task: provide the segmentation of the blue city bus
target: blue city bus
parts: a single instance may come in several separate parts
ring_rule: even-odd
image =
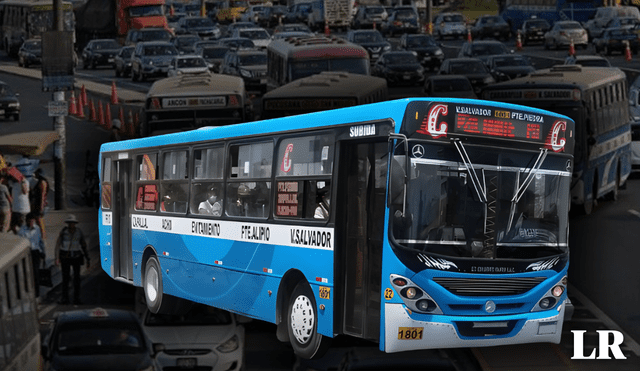
[[[347,335],[377,342],[381,351],[396,352],[431,348],[494,346],[506,344],[560,341],[563,322],[572,309],[567,294],[569,193],[574,145],[574,121],[565,116],[534,108],[480,100],[412,98],[370,104],[235,125],[203,128],[191,131],[103,144],[100,151],[101,208],[99,224],[101,267],[113,279],[143,288],[147,305],[153,313],[181,313],[195,301],[275,324],[278,339],[289,343],[300,358],[319,358],[333,337]]]
[[[571,191],[571,202],[584,214],[590,214],[600,198],[617,199],[619,190],[623,189],[631,171],[631,148],[632,136],[627,97],[628,87],[625,73],[618,68],[584,67],[577,65],[569,65],[540,70],[528,76],[490,86],[483,90],[482,97],[491,100],[521,104],[551,111],[571,117],[576,124],[574,163]]]
[[[518,30],[522,28],[523,22],[528,19],[535,18],[547,20],[552,26],[556,21],[567,20],[573,20],[582,23],[586,22],[593,17],[596,12],[597,8],[603,6],[603,0],[506,0],[505,4],[500,13],[501,17],[510,24],[513,33],[516,34]]]

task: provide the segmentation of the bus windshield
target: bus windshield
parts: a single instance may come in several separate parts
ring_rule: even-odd
[[[28,25],[29,29],[29,33],[34,36],[40,35],[44,32],[53,29],[53,11],[49,10],[47,11],[34,11],[29,14]],[[64,31],[75,31],[75,20],[74,15],[72,11],[64,11]]]
[[[567,253],[568,204],[565,195],[569,193],[571,174],[563,169],[565,160],[546,156],[546,152],[521,152],[466,146],[460,151],[453,146],[443,147],[424,143],[425,156],[411,159],[408,177],[405,216],[394,220],[394,236],[397,242],[406,247],[451,257],[477,257],[507,259],[530,259]],[[398,164],[406,160],[402,156],[395,156]],[[396,206],[398,200],[391,200]],[[461,158],[464,152],[466,159]]]
[[[359,74],[368,75],[369,60],[362,58],[339,58],[335,59],[316,60],[292,62],[290,66],[291,81],[301,78],[320,73],[323,71],[347,72]]]

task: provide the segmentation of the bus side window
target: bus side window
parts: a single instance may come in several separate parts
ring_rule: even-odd
[[[186,150],[165,152],[162,157],[163,161],[163,167],[162,179],[165,181],[170,181],[170,183],[164,182],[161,186],[162,201],[161,206],[161,212],[167,212],[186,213],[188,204],[188,158]]]

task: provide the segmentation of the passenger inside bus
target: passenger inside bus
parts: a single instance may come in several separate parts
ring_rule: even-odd
[[[207,193],[207,199],[199,204],[198,210],[199,214],[202,214],[216,216],[221,216],[222,209],[222,205],[218,197],[218,190],[212,186]]]
[[[318,188],[316,195],[317,201],[317,205],[314,214],[314,219],[328,219],[329,215],[330,203],[330,197],[329,186],[328,182],[323,188]]]

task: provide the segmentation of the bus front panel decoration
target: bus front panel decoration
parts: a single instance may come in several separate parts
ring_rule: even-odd
[[[569,194],[575,136],[574,121],[565,116],[523,106],[479,100],[414,98],[384,102],[237,125],[223,126],[102,145],[101,152],[102,207],[100,228],[102,268],[113,278],[144,288],[147,305],[154,312],[180,312],[184,300],[206,304],[277,324],[277,338],[291,343],[296,354],[304,358],[321,357],[330,339],[341,334],[377,341],[381,350],[391,352],[433,348],[489,346],[536,342],[559,342],[565,318],[573,309],[567,296]],[[216,213],[204,213],[203,201],[215,205]]]

